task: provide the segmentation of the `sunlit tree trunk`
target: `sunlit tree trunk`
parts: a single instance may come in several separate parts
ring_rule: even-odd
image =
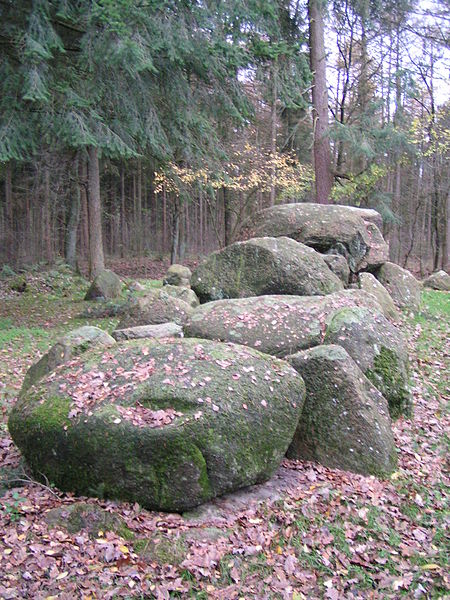
[[[89,267],[90,277],[93,278],[105,269],[102,233],[101,206],[98,149],[93,147],[89,147],[88,154],[88,199],[89,221]]]
[[[325,2],[321,0],[308,0],[308,7],[310,54],[310,63],[313,74],[312,98],[313,104],[313,131],[314,137],[313,148],[315,179],[315,198],[318,203],[325,204],[329,202],[333,181],[333,176],[331,168],[331,159],[330,144],[328,136],[328,94],[326,76],[326,55],[324,41],[324,16]]]

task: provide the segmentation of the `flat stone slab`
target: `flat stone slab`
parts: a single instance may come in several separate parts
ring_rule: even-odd
[[[183,337],[183,330],[181,326],[175,323],[165,323],[157,325],[149,325],[139,326],[123,329],[118,329],[112,332],[112,337],[117,341],[147,338],[163,338],[170,337],[179,338]]]
[[[233,342],[252,347],[266,353],[281,357],[321,344],[325,334],[327,323],[335,311],[345,307],[364,306],[376,311],[382,311],[374,296],[361,290],[345,290],[325,296],[289,296],[271,295],[238,299],[232,299],[206,303],[196,309],[184,328],[185,336]]]
[[[339,205],[322,205],[314,203],[295,203],[272,207],[258,212],[244,223],[242,229],[242,235],[246,237],[286,236],[303,243],[323,253],[332,252],[344,255],[352,272],[358,272],[363,269],[373,270],[383,264],[388,258],[388,247],[377,225],[380,219],[376,215],[375,211]]]

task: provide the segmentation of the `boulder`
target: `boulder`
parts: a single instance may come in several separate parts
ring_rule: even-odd
[[[324,344],[337,344],[343,347],[353,359],[366,376],[384,396],[388,402],[391,418],[396,419],[402,415],[411,416],[412,403],[409,385],[409,368],[406,341],[400,331],[380,313],[363,307],[347,307],[334,313],[328,324],[324,340]]]
[[[254,237],[270,236],[275,237],[286,236],[312,247],[319,252],[325,253],[330,252],[344,255],[352,272],[357,272],[362,269],[372,270],[381,265],[388,257],[388,248],[379,229],[372,221],[368,221],[366,211],[351,207],[335,205],[323,205],[311,203],[297,203],[277,206],[262,210],[244,224],[243,230],[247,236]]]
[[[288,296],[272,295],[216,301],[199,306],[193,313],[184,328],[185,337],[195,337],[234,342],[256,348],[266,353],[282,357],[322,343],[327,321],[335,311],[346,306],[366,306],[375,310],[382,310],[374,297],[360,290],[346,290],[326,296]]]
[[[359,288],[374,295],[379,303],[383,311],[383,313],[388,319],[397,320],[399,316],[398,311],[388,291],[375,277],[375,276],[369,273],[360,273],[358,278]]]
[[[450,291],[450,275],[443,270],[435,272],[425,279],[423,283],[424,286],[435,290],[444,291]]]
[[[149,325],[139,326],[123,329],[118,329],[112,332],[112,337],[117,341],[147,338],[160,338],[173,337],[178,338],[183,337],[183,331],[181,326],[175,323],[169,323],[171,322],[157,325]]]
[[[181,325],[185,323],[193,311],[192,307],[185,302],[165,292],[164,287],[159,289],[151,291],[147,294],[130,302],[126,314],[123,315],[116,329],[124,329],[144,325],[152,325],[171,322]]]
[[[350,270],[347,262],[344,256],[337,254],[324,254],[322,256],[327,265],[332,272],[340,279],[344,286],[344,288],[348,286],[350,274]]]
[[[288,458],[314,461],[331,468],[338,468],[367,475],[386,476],[394,470],[396,463],[396,454],[387,404],[386,400],[365,376],[345,350],[338,345],[323,345],[289,356],[288,360],[304,379],[306,390],[305,404],[292,442],[287,453]]]
[[[377,211],[373,209],[360,208],[360,207],[347,206],[347,211],[352,211],[362,218],[367,223],[371,223],[377,226],[377,227],[381,232],[383,229],[383,219],[381,214]]]
[[[176,264],[172,264],[168,269],[166,274],[163,280],[163,285],[169,285],[185,287],[190,287],[190,282],[192,273],[189,268],[182,265]]]
[[[295,370],[287,363],[245,347],[202,340],[166,339],[161,340],[139,340],[116,345],[107,351],[93,350],[63,366],[18,400],[11,412],[8,424],[11,435],[36,477],[52,482],[61,489],[83,495],[137,502],[149,510],[183,511],[219,495],[268,479],[279,465],[293,437],[304,401],[304,382]]]
[[[366,230],[369,240],[369,247],[368,252],[359,266],[359,270],[365,269],[363,270],[374,271],[379,266],[384,264],[388,258],[389,254],[389,247],[378,228],[374,223],[365,221]]]
[[[377,278],[388,291],[396,305],[400,308],[410,309],[416,312],[419,308],[420,304],[421,284],[410,272],[395,264],[390,262],[386,262],[381,267],[376,274]]]
[[[199,299],[194,291],[188,287],[172,285],[168,284],[163,286],[163,290],[164,292],[189,304],[192,308],[196,308],[200,304]]]
[[[30,367],[25,376],[21,390],[21,394],[37,383],[42,378],[51,372],[58,366],[70,360],[76,356],[95,346],[106,347],[112,346],[116,343],[112,336],[98,327],[90,326],[83,326],[72,331],[61,337],[51,349],[41,357],[41,359]]]
[[[202,302],[224,299],[275,294],[300,295],[305,296],[324,295],[343,289],[342,283],[330,270],[321,255],[307,246],[287,237],[263,237],[235,243],[209,255],[193,273],[191,284]]]
[[[94,279],[85,296],[85,300],[94,300],[98,298],[113,299],[121,295],[122,287],[122,283],[119,277],[112,270],[102,270]]]

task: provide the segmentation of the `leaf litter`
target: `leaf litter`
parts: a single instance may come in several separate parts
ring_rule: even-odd
[[[450,422],[444,408],[443,373],[448,372],[448,354],[444,349],[448,328],[441,326],[426,327],[404,317],[402,325],[409,341],[413,370],[414,418],[398,420],[393,427],[399,454],[399,467],[388,482],[311,464],[285,460],[272,481],[214,501],[185,516],[146,511],[135,505],[74,497],[32,480],[20,487],[28,477],[4,424],[0,436],[0,598],[46,598],[148,598],[165,599],[194,596],[213,598],[274,598],[299,600],[305,598],[417,598],[444,597],[449,591],[446,547],[448,482],[448,469],[443,441]],[[83,530],[71,534],[63,527],[50,527],[44,516],[54,508],[75,505],[79,500],[119,516],[126,525],[128,535],[106,530],[93,539]],[[75,390],[74,410],[82,410],[111,391],[107,371],[84,380],[82,374]],[[2,384],[17,391],[31,357],[2,350]],[[146,413],[143,406],[119,407],[117,419],[129,419],[138,426],[162,422],[177,417],[168,410]],[[162,554],[141,553],[139,541],[153,539],[156,547],[183,545],[183,559],[178,562]],[[11,396],[6,394],[1,416],[5,425]],[[151,361],[140,373],[143,382],[151,371]],[[218,533],[212,538],[208,533],[213,529]],[[197,358],[204,360],[200,347]]]

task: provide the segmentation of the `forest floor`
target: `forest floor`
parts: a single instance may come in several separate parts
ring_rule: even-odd
[[[7,431],[7,417],[28,367],[65,332],[88,322],[112,331],[116,320],[79,318],[85,304],[82,299],[88,284],[61,267],[48,272],[27,271],[27,289],[24,293],[10,292],[10,278],[0,279],[0,600],[15,598],[85,600],[116,598],[282,599],[324,598],[334,600],[345,598],[444,598],[450,594],[448,560],[448,448],[449,414],[445,396],[449,370],[450,293],[424,291],[422,309],[416,316],[403,314],[401,325],[410,349],[415,410],[413,420],[400,419],[393,426],[399,457],[398,470],[386,481],[286,459],[273,482],[228,499],[213,502],[205,509],[184,516],[145,511],[138,505],[73,497],[47,485],[32,481]],[[123,268],[122,274],[159,277],[165,265],[147,266],[145,273]],[[68,516],[75,506],[84,513],[86,529],[76,530]],[[276,493],[277,481],[282,482],[282,493]]]

